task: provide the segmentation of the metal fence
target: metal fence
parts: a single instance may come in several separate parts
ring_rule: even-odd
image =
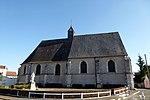
[[[114,88],[114,95],[115,95],[128,94],[128,87],[124,87],[124,88],[117,89],[115,90]]]

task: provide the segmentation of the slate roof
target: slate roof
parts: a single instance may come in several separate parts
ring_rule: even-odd
[[[42,41],[37,47],[30,55],[22,64],[31,62],[46,61],[65,61],[69,59],[67,58],[71,58],[90,57],[97,57],[112,56],[116,56],[127,55],[127,53],[122,42],[118,32],[114,32],[110,33],[98,34],[84,35],[74,36],[72,41],[68,38],[66,39],[62,39],[50,40]]]
[[[72,43],[71,50],[69,56],[69,58],[73,58],[86,57],[99,57],[110,56],[114,56],[127,55],[127,53],[122,42],[118,32],[112,32],[112,33],[96,34],[86,35],[74,36],[73,42]]]
[[[63,61],[68,59],[69,51],[70,51],[71,41],[70,41],[67,39],[58,39],[56,40],[52,40],[42,41],[37,47],[31,54],[23,63],[33,62],[42,61]]]

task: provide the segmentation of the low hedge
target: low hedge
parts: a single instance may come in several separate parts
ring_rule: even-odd
[[[25,85],[13,85],[13,87],[11,88],[18,89],[29,89],[30,86],[27,84],[23,84]]]
[[[0,88],[5,88],[6,89],[10,88],[10,87],[6,85],[4,86],[0,86]]]

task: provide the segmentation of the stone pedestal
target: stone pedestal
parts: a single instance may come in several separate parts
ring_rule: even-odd
[[[31,82],[30,86],[30,90],[36,90],[36,87],[35,82]]]

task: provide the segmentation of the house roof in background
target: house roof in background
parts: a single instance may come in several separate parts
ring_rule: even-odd
[[[7,71],[6,76],[16,76],[17,75],[16,72],[11,71]]]
[[[0,64],[0,69],[7,69],[8,71],[8,67],[1,65]]]

